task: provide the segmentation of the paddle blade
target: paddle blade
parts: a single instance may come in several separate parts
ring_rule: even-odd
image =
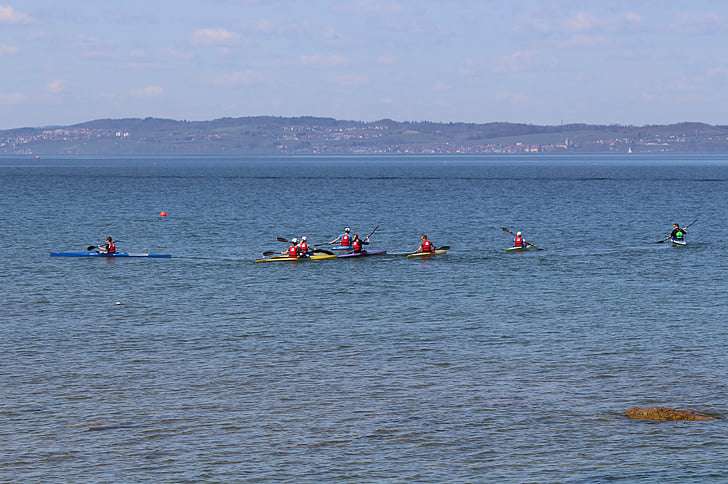
[[[279,236],[280,237],[276,237],[276,240],[279,242],[287,243],[289,242],[288,239],[284,238]]]
[[[89,251],[93,251],[97,249],[97,246],[95,245],[92,245],[88,246],[86,250]]]
[[[505,227],[501,227],[501,230],[509,234],[513,235],[513,233],[509,228]]]
[[[364,240],[368,240],[379,228],[380,226],[378,223],[369,234],[367,234]]]
[[[450,246],[441,246],[436,249],[438,250],[449,250],[450,248]]]
[[[263,251],[263,256],[267,256],[266,257],[279,253],[276,251],[265,251],[264,253]]]

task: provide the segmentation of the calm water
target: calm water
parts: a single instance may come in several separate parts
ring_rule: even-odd
[[[728,481],[728,422],[659,424],[628,421],[619,414],[631,405],[667,405],[728,414],[728,224],[728,158],[586,157],[578,158],[375,158],[74,160],[0,159],[0,481],[88,481],[491,482]],[[274,237],[306,235],[319,242],[335,236],[346,223],[362,233],[381,223],[374,245],[394,252],[412,249],[423,230],[439,245],[453,246],[449,255],[423,262],[390,257],[291,264],[253,264],[262,251],[285,248]],[[111,233],[123,249],[171,252],[172,260],[94,260],[49,258],[50,250],[78,250]],[[686,224],[699,216],[684,250],[653,243],[676,221]],[[524,228],[527,238],[548,250],[523,254],[503,254],[510,241],[499,228]]]

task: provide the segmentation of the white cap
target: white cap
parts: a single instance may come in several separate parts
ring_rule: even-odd
[[[344,228],[345,232],[350,232],[351,228],[350,230],[350,226],[349,228],[348,226]]]
[[[302,241],[306,241],[307,239],[307,237],[306,236],[302,236],[301,239]]]
[[[296,238],[294,238],[290,241],[293,243],[297,243],[298,241],[298,239]]]
[[[520,231],[518,231],[516,235],[519,236],[521,236],[522,235]]]

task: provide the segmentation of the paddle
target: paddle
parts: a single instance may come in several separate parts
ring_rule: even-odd
[[[88,251],[96,251],[98,250],[100,246],[98,245],[90,245],[85,249]],[[115,240],[114,242],[117,243],[122,242],[124,241]]]
[[[278,242],[287,243],[289,242],[289,240],[285,238],[279,236],[275,238]]]
[[[380,226],[378,223],[369,234],[368,233],[364,239],[364,243],[369,243],[369,238],[377,231]]]
[[[280,254],[280,251],[265,251],[264,253],[263,251],[263,256],[267,256],[265,257],[271,256],[276,254]]]
[[[659,243],[663,243],[671,239],[671,237],[672,233],[668,234],[667,234],[665,238],[655,242],[656,243],[661,244]],[[695,217],[697,218],[694,220],[689,224],[684,227],[684,229],[687,229],[698,221],[699,217]]]
[[[543,249],[530,242],[526,241],[525,240],[527,248],[529,246],[530,246],[535,248],[539,250],[543,250]],[[506,227],[501,227],[502,230],[507,233],[515,237],[515,235],[511,230]]]

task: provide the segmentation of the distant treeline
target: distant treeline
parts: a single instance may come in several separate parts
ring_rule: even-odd
[[[261,154],[401,154],[463,153],[468,154],[492,153],[629,152],[728,153],[728,126],[686,122],[677,124],[636,126],[572,124],[554,126],[496,122],[480,124],[473,123],[403,122],[386,119],[370,122],[338,120],[331,118],[257,116],[253,117],[223,118],[207,121],[193,121],[152,118],[101,119],[73,125],[36,128],[23,128],[0,131],[0,154],[117,155],[211,154],[238,155]]]

